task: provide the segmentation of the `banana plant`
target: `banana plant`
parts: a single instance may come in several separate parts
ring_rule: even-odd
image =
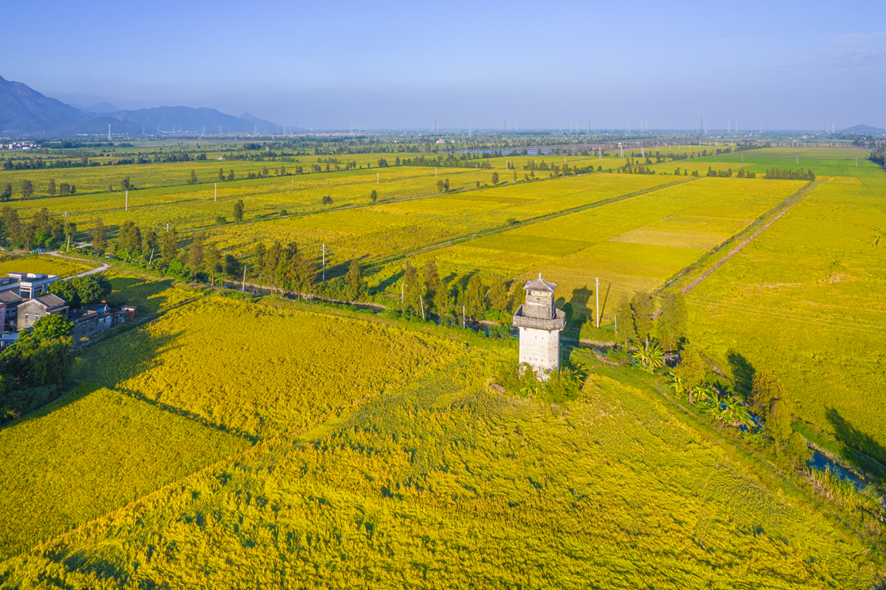
[[[647,341],[645,347],[636,349],[633,353],[634,357],[646,371],[652,374],[656,368],[661,368],[664,364],[664,355],[658,344],[654,343],[650,346]]]

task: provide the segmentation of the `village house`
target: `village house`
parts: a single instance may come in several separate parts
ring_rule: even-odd
[[[40,318],[49,315],[60,315],[67,316],[68,307],[63,299],[54,294],[50,293],[29,300],[19,305],[17,313],[17,330],[20,332],[32,327]]]
[[[22,297],[14,290],[9,289],[0,291],[0,324],[3,332],[15,332],[17,328],[18,307],[23,301]]]
[[[23,299],[32,299],[47,293],[51,284],[59,280],[58,275],[53,275],[13,272],[8,274],[8,279],[16,280],[18,284],[15,288]]]
[[[75,343],[82,338],[135,319],[136,306],[125,305],[119,308],[111,308],[105,303],[93,305],[71,312],[68,319],[74,322],[73,339]]]

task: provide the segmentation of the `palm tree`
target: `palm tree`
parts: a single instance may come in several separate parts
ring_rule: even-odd
[[[654,343],[650,346],[647,340],[644,348],[639,348],[634,351],[633,356],[643,367],[648,372],[652,374],[656,368],[661,368],[664,364],[663,353],[657,343]]]

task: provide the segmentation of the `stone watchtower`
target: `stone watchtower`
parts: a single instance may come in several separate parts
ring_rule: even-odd
[[[530,365],[539,378],[546,378],[548,372],[559,369],[559,332],[565,328],[565,313],[555,307],[555,292],[557,285],[543,280],[540,273],[538,279],[525,283],[524,288],[526,293],[525,302],[514,314],[513,325],[519,328],[519,361]]]

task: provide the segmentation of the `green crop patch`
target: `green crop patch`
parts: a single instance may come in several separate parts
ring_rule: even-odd
[[[92,390],[83,387],[23,420],[0,430],[0,454],[3,458],[3,476],[0,481],[0,561],[123,505],[250,445],[241,438],[209,428],[150,404],[107,389]]]

